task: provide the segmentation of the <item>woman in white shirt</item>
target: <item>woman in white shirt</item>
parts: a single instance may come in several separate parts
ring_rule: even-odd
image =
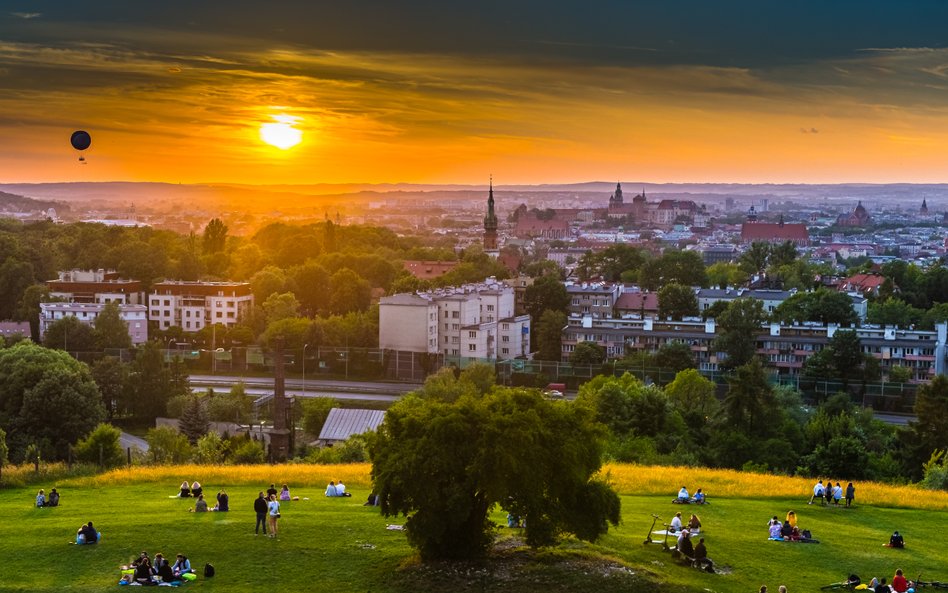
[[[275,538],[277,533],[277,520],[280,516],[280,504],[277,500],[276,495],[271,495],[268,505],[268,518],[269,532],[268,534],[270,538]]]

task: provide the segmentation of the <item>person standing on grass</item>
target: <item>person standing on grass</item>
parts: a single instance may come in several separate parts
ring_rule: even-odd
[[[850,482],[847,487],[845,496],[846,500],[846,507],[850,507],[854,499],[855,488],[852,482]]]
[[[268,520],[270,532],[269,535],[270,538],[275,538],[277,534],[277,521],[280,516],[280,505],[275,494],[270,496],[270,500],[268,504]]]
[[[268,503],[263,491],[260,491],[258,497],[254,502],[254,508],[256,515],[255,535],[257,535],[261,526],[262,526],[264,535],[267,535],[267,521]]]

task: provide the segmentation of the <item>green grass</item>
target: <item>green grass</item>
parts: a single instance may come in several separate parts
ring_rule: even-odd
[[[80,479],[61,485],[62,506],[54,509],[32,508],[36,487],[4,489],[0,495],[0,513],[5,523],[0,542],[0,591],[117,591],[118,569],[141,551],[188,554],[197,570],[210,561],[217,569],[217,577],[188,584],[185,589],[234,592],[267,590],[355,592],[514,591],[672,591],[750,592],[765,583],[773,590],[785,583],[792,593],[814,590],[854,572],[867,580],[873,576],[891,577],[897,567],[913,578],[921,572],[927,580],[948,580],[948,550],[942,544],[948,523],[945,512],[908,509],[913,500],[904,500],[905,508],[856,507],[852,509],[808,506],[800,499],[717,499],[702,508],[671,505],[669,496],[623,496],[623,523],[594,546],[568,540],[556,549],[530,555],[509,541],[499,560],[486,564],[419,566],[401,531],[386,530],[386,524],[403,521],[381,517],[376,508],[362,506],[368,490],[355,484],[352,498],[327,500],[319,486],[292,488],[293,494],[312,499],[284,504],[278,540],[253,535],[252,501],[263,484],[236,483],[246,477],[235,477],[234,484],[224,484],[231,498],[231,513],[188,514],[191,501],[167,498],[176,491],[176,483],[136,482],[120,486],[96,486],[94,480]],[[677,512],[699,511],[710,556],[729,572],[710,575],[674,564],[658,544],[642,545],[654,511],[667,521]],[[766,522],[774,513],[783,518],[790,508],[798,511],[799,523],[823,543],[816,545],[767,542]],[[69,545],[79,524],[92,519],[105,535],[97,546]],[[895,528],[904,534],[909,548],[897,551],[881,546]],[[205,490],[214,494],[222,484],[206,483]],[[501,528],[500,537],[508,539],[512,530]],[[504,516],[498,511],[493,517],[500,524]]]

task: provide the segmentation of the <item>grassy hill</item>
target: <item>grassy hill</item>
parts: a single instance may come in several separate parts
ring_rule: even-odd
[[[854,572],[866,580],[873,576],[891,577],[897,567],[931,580],[948,580],[948,553],[941,544],[947,525],[948,493],[857,483],[855,509],[807,506],[810,480],[687,468],[657,468],[617,465],[605,468],[622,494],[622,524],[593,546],[569,539],[555,549],[532,553],[521,546],[515,530],[500,528],[496,554],[488,563],[419,566],[401,531],[386,528],[403,520],[381,517],[377,508],[362,506],[368,491],[368,465],[327,466],[289,465],[229,467],[194,466],[138,468],[32,486],[4,489],[0,495],[0,512],[6,527],[0,537],[0,591],[115,591],[119,568],[143,550],[171,555],[183,551],[198,568],[209,562],[217,568],[217,576],[186,585],[187,589],[230,592],[327,590],[332,592],[521,591],[681,591],[744,592],[786,584],[791,593],[814,590]],[[669,521],[676,511],[699,512],[710,555],[725,572],[711,575],[675,564],[659,545],[642,545],[654,513]],[[301,501],[285,504],[277,540],[253,535],[252,502],[259,490],[286,482]],[[190,501],[172,498],[183,479],[200,480],[211,497],[223,486],[230,493],[230,513],[189,514]],[[817,545],[771,542],[766,539],[766,520],[775,514],[783,518],[790,508],[821,543]],[[672,505],[670,500],[682,483],[706,489],[712,503],[701,508]],[[105,533],[98,546],[69,545],[77,527],[90,519]],[[62,493],[61,508],[37,509],[31,505],[37,489],[56,486]],[[354,497],[329,500],[322,495],[327,481],[342,478]],[[895,528],[906,536],[907,550],[893,550],[881,546]],[[502,525],[504,516],[499,509],[493,518]]]

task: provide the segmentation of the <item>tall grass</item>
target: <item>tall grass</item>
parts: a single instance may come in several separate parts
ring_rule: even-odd
[[[606,464],[602,471],[621,494],[666,494],[671,498],[676,496],[680,486],[685,485],[692,494],[700,487],[711,501],[716,497],[727,498],[777,498],[798,497],[803,501],[810,499],[816,479],[745,472],[733,470],[670,466],[647,466],[631,464]],[[948,510],[948,492],[927,490],[916,486],[902,486],[873,482],[854,482],[856,503],[887,507],[907,507],[932,510]],[[823,476],[824,485],[832,478],[833,483],[839,481],[845,491],[848,481]]]
[[[0,484],[4,487],[24,487],[31,484],[45,484],[51,488],[51,483],[59,482],[68,478],[93,475],[98,471],[94,465],[82,464],[75,464],[71,467],[62,462],[47,463],[41,462],[38,473],[33,464],[10,465],[3,466],[0,476]]]

